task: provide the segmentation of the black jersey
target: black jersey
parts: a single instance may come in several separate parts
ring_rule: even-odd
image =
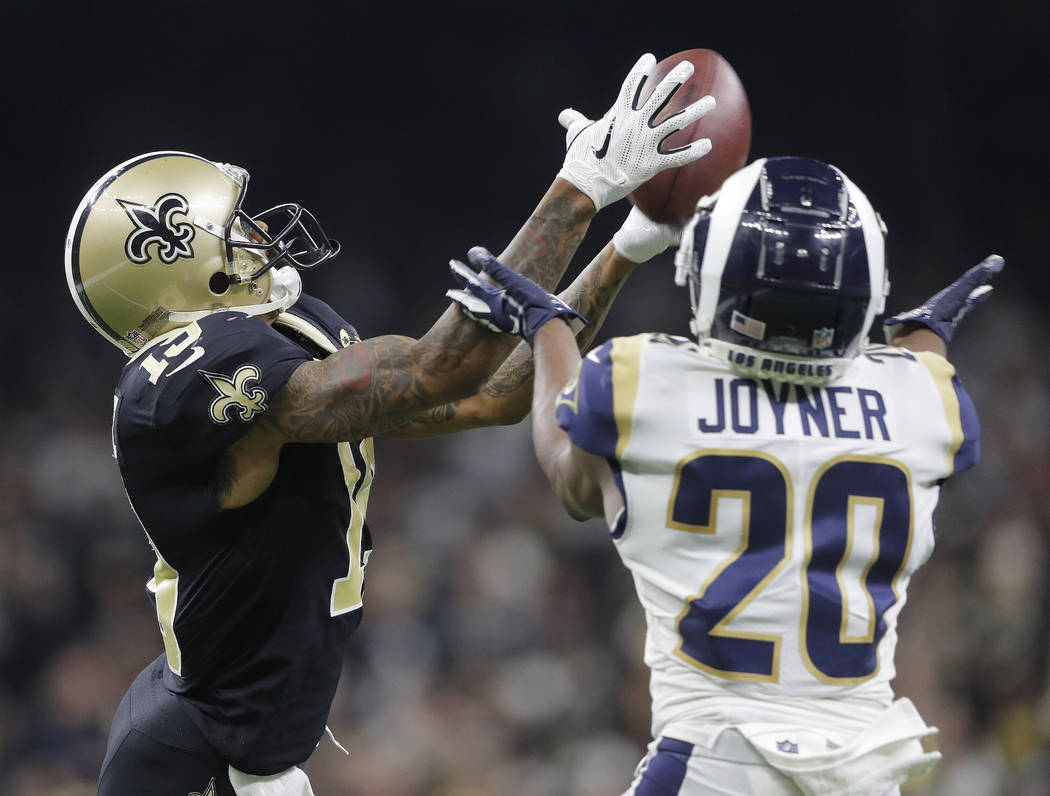
[[[372,439],[336,444],[286,444],[282,450],[275,480],[259,498],[241,509],[221,510],[215,488],[217,470],[225,451],[264,415],[271,400],[299,364],[359,341],[355,330],[323,302],[304,296],[273,325],[236,311],[214,314],[161,336],[137,354],[124,370],[115,397],[113,442],[126,490],[158,558],[148,588],[154,597],[168,661],[167,686],[184,699],[202,730],[219,753],[238,769],[259,774],[275,773],[307,759],[321,737],[342,666],[346,640],[360,620],[363,571],[372,542],[364,520],[374,467]]]

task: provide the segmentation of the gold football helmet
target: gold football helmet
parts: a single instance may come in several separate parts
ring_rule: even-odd
[[[256,316],[291,306],[302,292],[297,269],[314,267],[338,254],[339,244],[327,238],[313,214],[297,204],[282,204],[251,217],[241,209],[249,177],[247,170],[182,152],[167,151],[144,154],[122,163],[103,176],[85,195],[73,218],[66,241],[66,277],[73,299],[89,324],[130,356],[158,334],[213,313],[233,308]]]

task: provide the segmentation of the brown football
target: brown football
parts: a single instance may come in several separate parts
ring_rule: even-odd
[[[677,64],[687,59],[694,65],[694,73],[672,96],[655,120],[660,122],[706,95],[711,94],[716,100],[716,108],[697,121],[669,136],[662,145],[662,149],[670,149],[700,138],[710,138],[712,150],[695,162],[680,167],[664,170],[637,188],[628,197],[653,221],[679,223],[691,217],[699,197],[716,192],[726,178],[746,164],[751,143],[751,114],[746,92],[737,74],[723,56],[711,49],[691,49],[670,56],[654,65],[642,90],[639,102],[644,102],[658,82]]]

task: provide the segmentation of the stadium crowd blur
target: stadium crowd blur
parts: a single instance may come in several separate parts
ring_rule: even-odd
[[[926,780],[907,786],[906,796],[1044,796],[1050,793],[1050,386],[1045,229],[1050,207],[1045,191],[1018,193],[1026,158],[1046,145],[1033,116],[993,124],[1012,103],[993,92],[1017,70],[1045,63],[1046,7],[1023,3],[1016,27],[993,50],[1016,59],[1007,65],[958,45],[952,36],[975,35],[983,21],[937,34],[950,57],[899,19],[887,22],[899,49],[896,82],[876,92],[893,112],[884,130],[873,124],[883,111],[860,102],[841,111],[849,136],[783,123],[798,109],[796,95],[762,83],[777,78],[774,64],[712,20],[698,22],[703,38],[625,32],[600,59],[573,61],[570,35],[542,29],[489,44],[519,48],[532,58],[516,77],[522,86],[578,69],[565,95],[493,100],[493,122],[506,134],[482,154],[462,143],[428,165],[442,198],[420,189],[409,220],[378,221],[405,207],[404,185],[380,184],[379,166],[354,171],[352,107],[313,129],[297,126],[317,98],[309,86],[278,70],[265,76],[293,113],[271,115],[273,138],[245,140],[226,117],[174,119],[158,104],[137,118],[126,91],[47,94],[90,140],[63,148],[57,123],[39,125],[32,151],[50,151],[55,169],[17,171],[33,210],[11,261],[32,265],[19,297],[5,292],[1,331],[8,346],[0,397],[0,796],[86,796],[93,788],[114,708],[134,677],[162,646],[144,586],[154,563],[110,457],[108,401],[123,359],[79,318],[62,280],[62,237],[79,197],[98,175],[127,156],[171,146],[242,164],[253,172],[253,210],[284,199],[304,202],[346,246],[339,265],[305,276],[306,286],[341,310],[365,336],[396,331],[418,335],[444,307],[445,261],[477,242],[495,248],[517,228],[560,161],[556,110],[602,88],[610,97],[623,68],[648,49],[660,57],[697,45],[720,49],[738,69],[751,96],[756,128],[752,155],[801,154],[835,162],[860,184],[890,223],[891,311],[910,307],[992,251],[1005,255],[1007,266],[991,302],[964,322],[951,355],[981,417],[983,458],[976,469],[948,482],[937,518],[938,549],[912,582],[900,627],[896,685],[939,730],[943,761]],[[318,793],[360,796],[602,796],[622,791],[649,738],[647,672],[641,660],[643,620],[630,580],[599,522],[575,523],[560,509],[534,461],[527,423],[422,442],[377,441],[377,482],[368,513],[376,547],[367,569],[364,623],[352,639],[329,725],[351,756],[324,740],[306,767]],[[646,329],[685,334],[689,299],[673,285],[666,256],[632,278],[599,338]],[[328,48],[308,48],[293,29],[295,75],[345,74]],[[514,175],[530,186],[491,185],[501,145],[522,147]],[[76,42],[77,16],[52,41],[68,68],[90,48]],[[898,12],[919,19],[957,19],[948,4],[924,0]],[[507,125],[524,121],[530,136],[546,129],[550,139],[530,152]],[[1023,163],[1007,169],[980,156],[993,140]],[[253,76],[258,59],[213,83],[224,92]],[[403,293],[404,275],[380,264],[418,262],[411,297]],[[451,56],[450,72],[477,62],[477,40]],[[452,119],[456,97],[449,91],[422,110]],[[123,77],[139,88],[178,66],[160,57],[153,75]],[[419,129],[390,130],[392,149],[419,141]],[[45,30],[44,12],[30,4],[18,21]],[[273,143],[291,130],[299,132],[300,149],[280,151]],[[574,269],[602,244],[597,224]],[[972,103],[975,94],[994,104],[991,121]],[[845,84],[833,84],[828,102],[845,103]],[[29,102],[32,91],[15,83],[13,102]],[[47,89],[66,85],[64,79],[36,76]],[[406,222],[429,230],[406,241]],[[415,166],[388,164],[411,180]],[[485,168],[464,169],[472,156]],[[149,124],[163,118],[165,136]]]
[[[367,570],[366,619],[354,638],[330,724],[350,758],[324,740],[307,767],[318,793],[348,793],[360,796],[470,796],[492,794],[600,796],[620,792],[648,738],[647,672],[641,663],[642,617],[628,578],[598,522],[575,524],[553,501],[534,461],[526,424],[417,443],[379,442],[378,483],[370,513],[377,548]],[[931,778],[906,793],[942,796],[1033,796],[1050,793],[1050,691],[1048,687],[1047,541],[1050,528],[1050,392],[1046,371],[1034,368],[1046,322],[999,295],[961,334],[955,359],[983,416],[983,461],[978,469],[948,484],[938,517],[939,549],[913,582],[901,627],[896,686],[938,727],[944,759]],[[0,794],[90,794],[114,706],[133,677],[160,647],[157,629],[142,586],[153,562],[125,499],[109,449],[107,420],[38,406],[11,417],[0,455],[0,750]]]

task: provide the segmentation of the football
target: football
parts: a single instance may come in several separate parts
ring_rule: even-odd
[[[680,167],[664,170],[637,188],[628,198],[652,220],[663,223],[680,223],[692,216],[699,197],[716,192],[726,178],[746,164],[751,142],[751,113],[745,90],[737,74],[723,56],[711,49],[690,49],[668,57],[654,65],[639,97],[639,103],[648,98],[656,84],[677,64],[687,59],[694,65],[694,73],[672,96],[656,118],[657,124],[709,93],[716,99],[716,107],[710,113],[668,137],[662,147],[673,148],[700,138],[710,138],[712,150],[695,162]]]

